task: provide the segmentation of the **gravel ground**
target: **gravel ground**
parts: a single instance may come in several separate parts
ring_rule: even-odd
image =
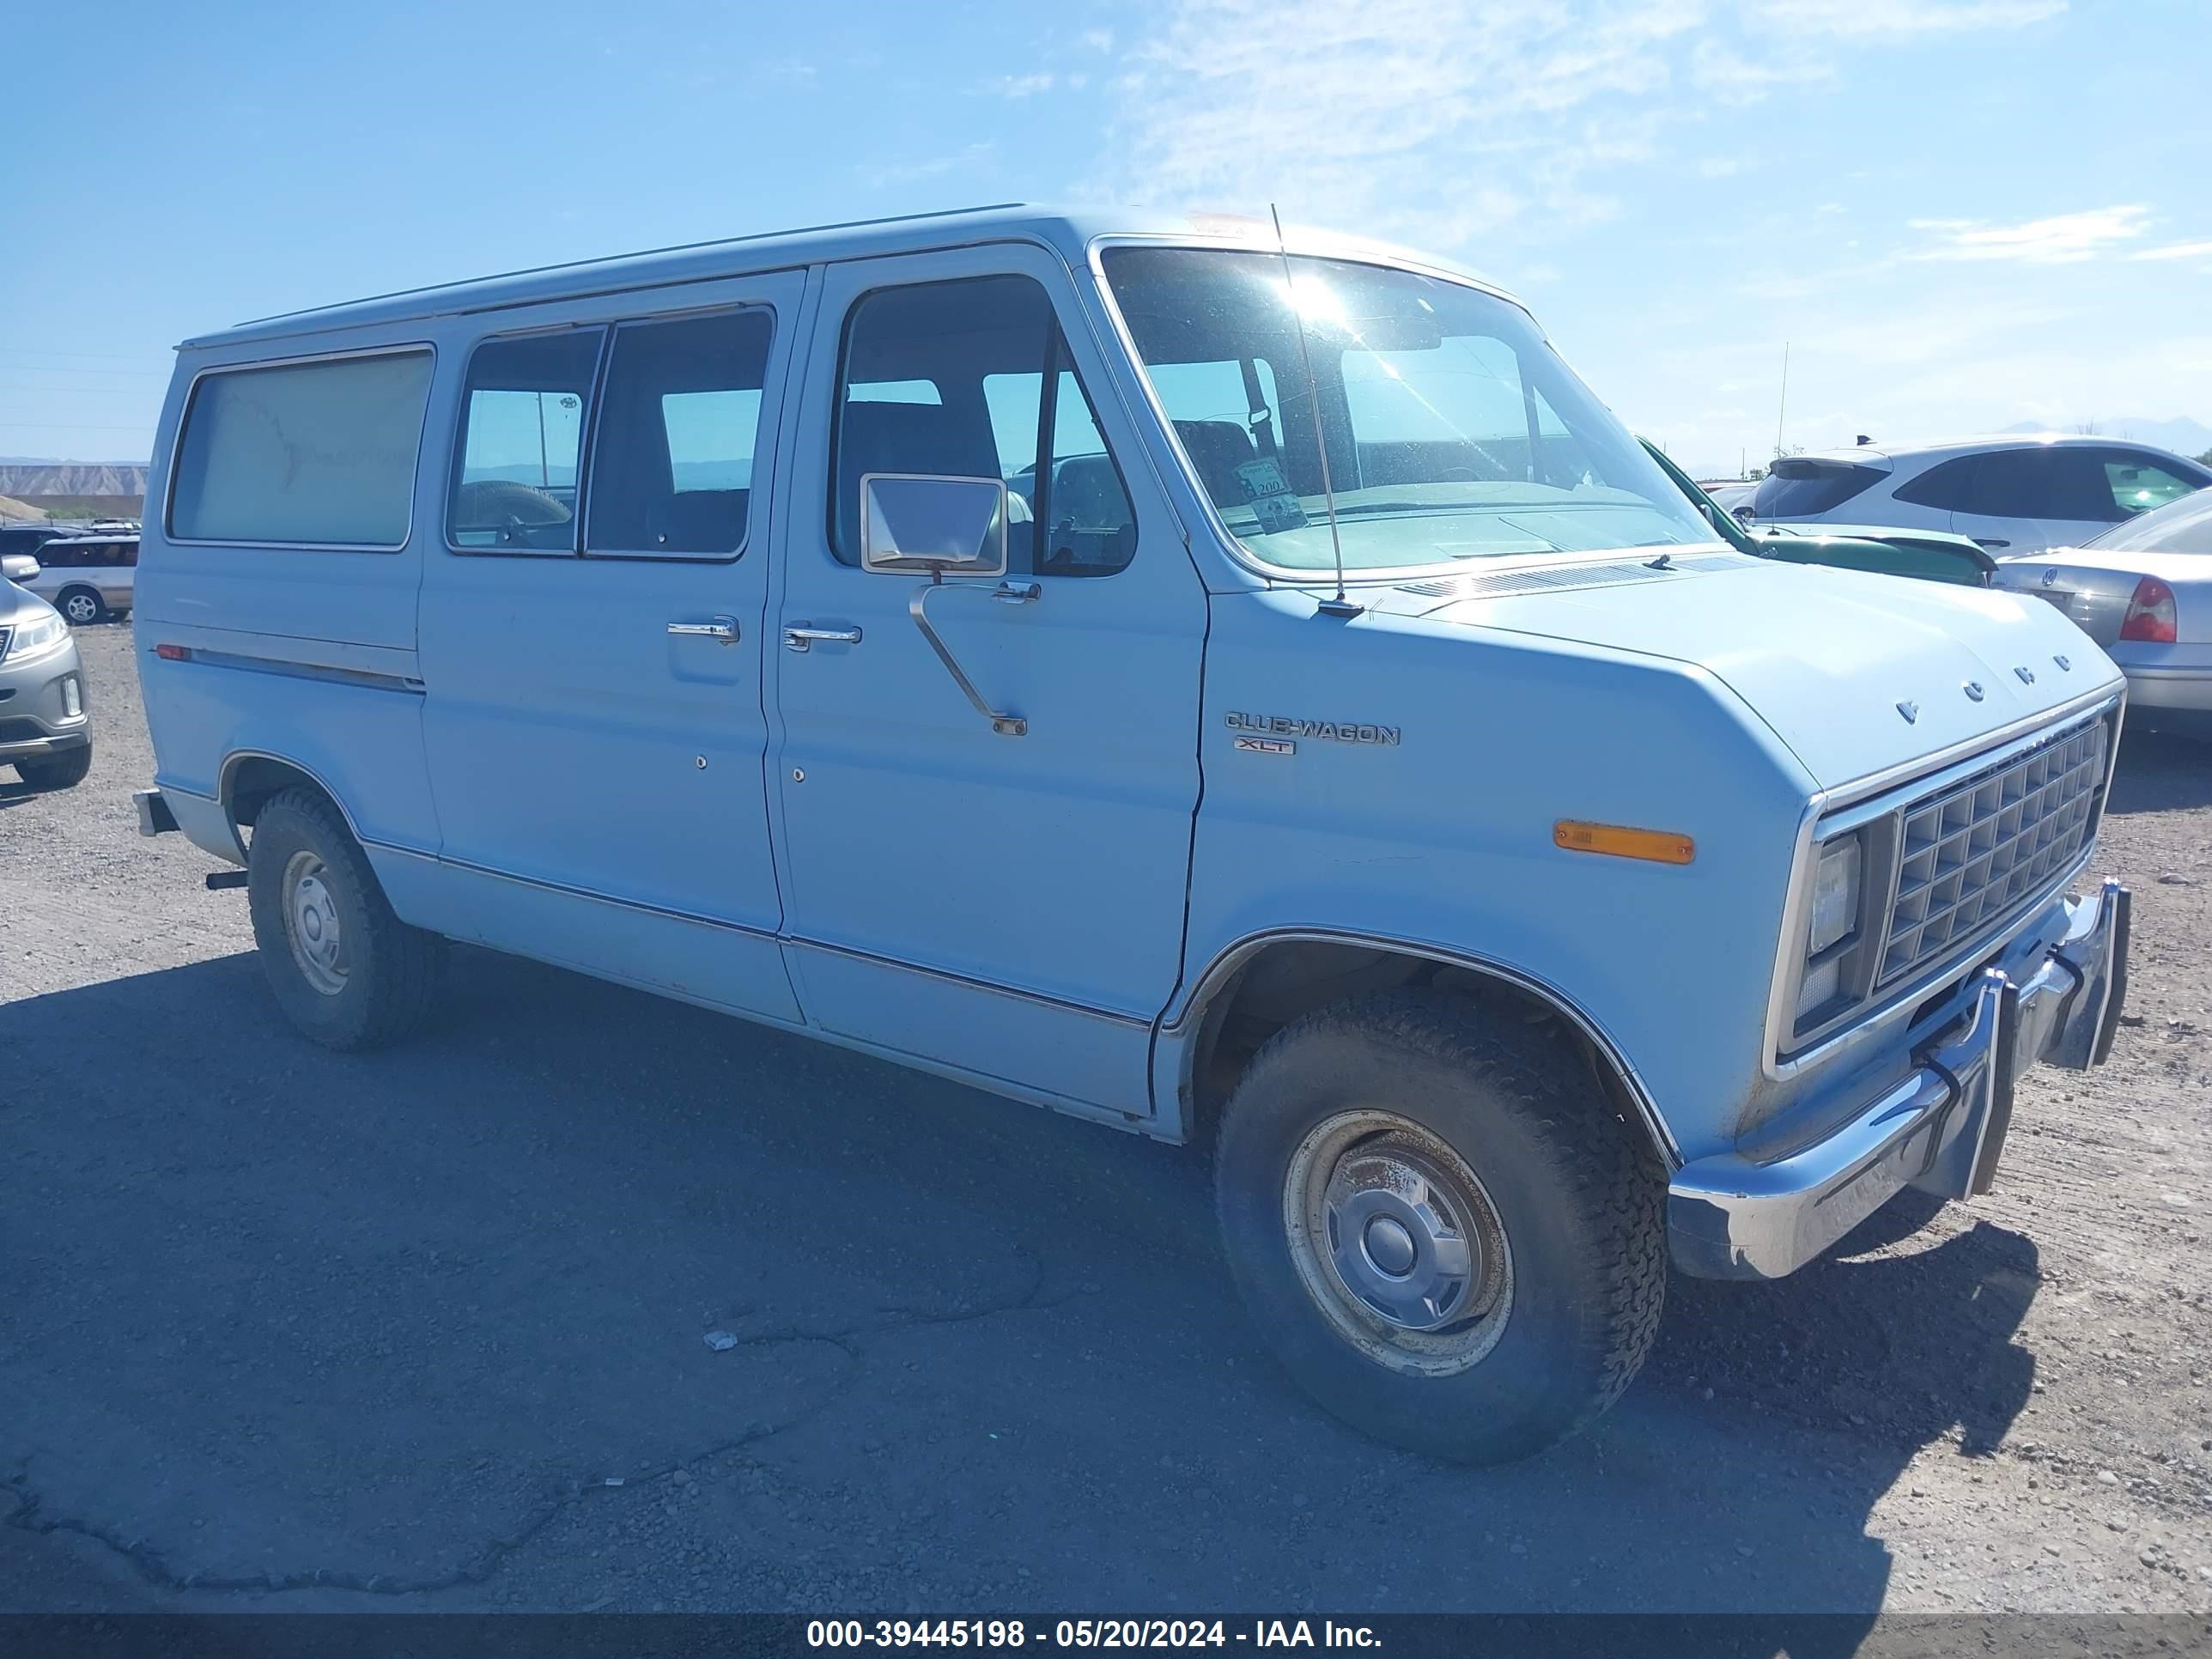
[[[179,837],[139,840],[126,794],[152,775],[125,623],[82,635],[100,738],[89,783],[48,798],[0,783],[0,1609],[767,1608],[811,1611],[1576,1609],[2178,1611],[2212,1607],[2212,1314],[2204,1279],[2212,1006],[2212,749],[2130,738],[2100,862],[2138,892],[2131,1009],[2111,1066],[2088,1078],[2039,1068],[2027,1079],[1998,1193],[1973,1204],[1879,1214],[1832,1259],[1772,1286],[1674,1281],[1659,1350],[1627,1399],[1589,1435],[1528,1465],[1486,1474],[1439,1467],[1359,1441],[1307,1406],[1267,1360],[1227,1287],[1198,1159],[716,1016],[518,961],[464,952],[434,1028],[404,1052],[346,1059],[314,1050],[283,1025],[258,978],[241,893],[204,890],[210,860]]]

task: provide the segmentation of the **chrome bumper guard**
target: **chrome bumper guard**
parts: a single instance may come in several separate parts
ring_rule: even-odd
[[[2074,902],[2068,930],[2034,972],[2017,982],[1997,967],[1984,970],[1966,1014],[1916,1056],[1917,1068],[1820,1141],[1764,1163],[1732,1152],[1687,1163],[1669,1183],[1669,1247],[1676,1267],[1695,1276],[1774,1279],[1807,1264],[1906,1186],[1958,1200],[1989,1191],[2011,1121],[2016,1075],[2038,1060],[2075,1070],[2101,1065],[2108,1055],[2125,995],[2130,894],[2118,880],[2106,880],[2096,895]]]

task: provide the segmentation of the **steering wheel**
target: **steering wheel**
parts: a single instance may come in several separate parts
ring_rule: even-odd
[[[567,524],[573,520],[573,508],[546,491],[516,481],[491,479],[465,482],[456,493],[456,529],[495,530],[502,544],[526,541],[531,530]]]

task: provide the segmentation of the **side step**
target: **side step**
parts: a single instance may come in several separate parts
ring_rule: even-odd
[[[160,790],[156,788],[134,791],[131,798],[137,812],[139,833],[147,837],[179,831],[179,826]]]

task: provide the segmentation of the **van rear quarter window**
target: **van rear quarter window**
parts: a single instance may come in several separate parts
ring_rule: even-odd
[[[175,540],[398,550],[408,538],[415,474],[432,370],[432,353],[427,348],[313,362],[210,371],[194,386],[177,451],[167,519],[168,532]]]

